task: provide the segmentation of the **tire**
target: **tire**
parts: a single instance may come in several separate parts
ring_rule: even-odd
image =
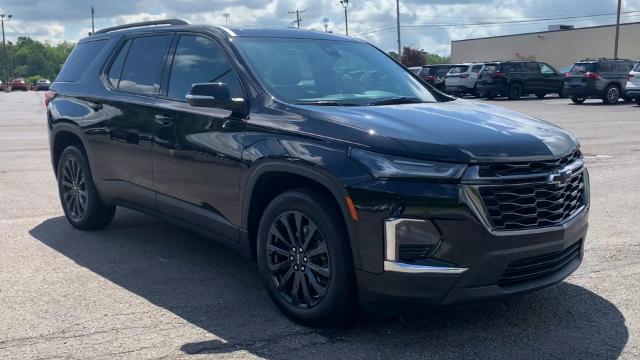
[[[620,97],[620,89],[615,85],[609,85],[606,89],[605,93],[602,99],[604,103],[609,105],[616,104],[618,101]]]
[[[112,205],[105,205],[100,199],[94,184],[88,161],[83,151],[73,145],[64,149],[60,157],[57,169],[58,187],[61,204],[67,219],[71,225],[79,229],[86,230],[95,230],[103,228],[111,222],[115,213],[116,207]]]
[[[625,103],[629,103],[633,102],[633,99],[625,95],[622,96],[622,97]]]
[[[586,99],[585,98],[577,97],[572,97],[571,100],[573,103],[578,104],[582,104],[584,103]]]
[[[518,83],[513,83],[508,87],[507,94],[507,95],[510,100],[517,100],[521,98],[523,90],[521,85]]]
[[[546,93],[537,93],[536,96],[538,99],[541,99],[545,97],[546,95]]]
[[[260,222],[257,241],[257,254],[259,271],[271,299],[280,310],[291,319],[306,325],[338,325],[350,323],[356,311],[357,298],[352,258],[349,240],[335,204],[324,196],[312,190],[303,188],[286,192],[276,197],[267,207]],[[315,227],[317,230],[308,232],[306,240],[297,235]]]
[[[635,100],[638,106],[639,105],[640,107],[640,97],[636,98]]]
[[[486,98],[490,100],[492,100],[496,98],[496,93],[494,91],[488,90],[486,93]]]

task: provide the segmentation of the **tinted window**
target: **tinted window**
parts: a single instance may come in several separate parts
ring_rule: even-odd
[[[617,63],[617,72],[627,73],[630,72],[633,66],[632,63],[626,62],[619,62],[621,63]]]
[[[597,64],[595,63],[578,63],[574,64],[570,71],[571,74],[583,74],[587,72],[596,72],[597,70]]]
[[[172,65],[168,91],[168,97],[177,100],[184,101],[186,96],[193,83],[225,82],[229,88],[231,97],[242,97],[243,95],[237,75],[232,65],[223,51],[218,44],[211,40],[200,36],[182,36],[179,41],[175,54]]]
[[[555,73],[554,69],[549,66],[549,65],[542,63],[540,64],[541,72],[541,73],[546,74],[553,74]]]
[[[505,63],[500,66],[500,70],[498,71],[505,72],[516,72],[523,71],[521,68],[521,64],[519,63]]]
[[[524,66],[526,72],[533,73],[540,73],[540,66],[539,64],[534,62],[529,62],[531,63],[526,63]]]
[[[472,68],[472,72],[477,73],[479,73],[481,70],[483,65],[474,65]]]
[[[117,57],[112,64],[109,72],[108,77],[109,81],[113,87],[117,89],[120,78],[124,64],[129,48],[131,44],[131,40],[128,40],[124,46],[121,49]]]
[[[637,63],[634,68],[633,71],[636,72],[640,72],[640,63]]]
[[[171,41],[171,36],[167,35],[159,36],[147,36],[133,39],[124,65],[119,83],[118,89],[122,91],[148,95],[153,95],[158,93],[163,66],[165,61],[165,57]]]
[[[599,64],[599,71],[602,72],[610,72],[614,71],[615,68],[613,63],[609,62],[602,62],[600,63]]]
[[[56,81],[69,82],[73,82],[78,80],[96,58],[99,53],[107,43],[106,39],[102,40],[83,42],[78,44],[73,50],[56,79]]]

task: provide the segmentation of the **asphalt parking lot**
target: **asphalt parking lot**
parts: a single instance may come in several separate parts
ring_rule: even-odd
[[[584,263],[578,271],[561,284],[537,292],[513,298],[432,311],[423,316],[382,320],[365,319],[348,329],[313,329],[299,326],[283,317],[272,305],[259,280],[255,265],[224,247],[189,232],[136,212],[119,209],[112,225],[100,232],[79,232],[67,224],[59,204],[54,176],[50,165],[42,93],[0,93],[0,359],[96,359],[107,358],[130,359],[178,358],[353,359],[640,359],[640,195],[640,107],[634,104],[604,105],[594,99],[581,106],[571,105],[569,100],[555,98],[514,101],[496,100],[490,102],[542,118],[568,129],[581,141],[591,174],[592,209]]]

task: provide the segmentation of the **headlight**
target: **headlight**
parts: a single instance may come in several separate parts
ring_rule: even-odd
[[[412,159],[380,154],[353,148],[350,152],[350,156],[364,165],[375,178],[424,178],[447,179],[455,179],[460,177],[464,172],[466,165],[460,164],[437,162]]]

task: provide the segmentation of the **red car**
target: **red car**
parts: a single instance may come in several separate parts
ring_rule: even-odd
[[[26,81],[23,79],[14,79],[11,83],[11,89],[12,91],[19,90],[27,91],[28,89]]]

